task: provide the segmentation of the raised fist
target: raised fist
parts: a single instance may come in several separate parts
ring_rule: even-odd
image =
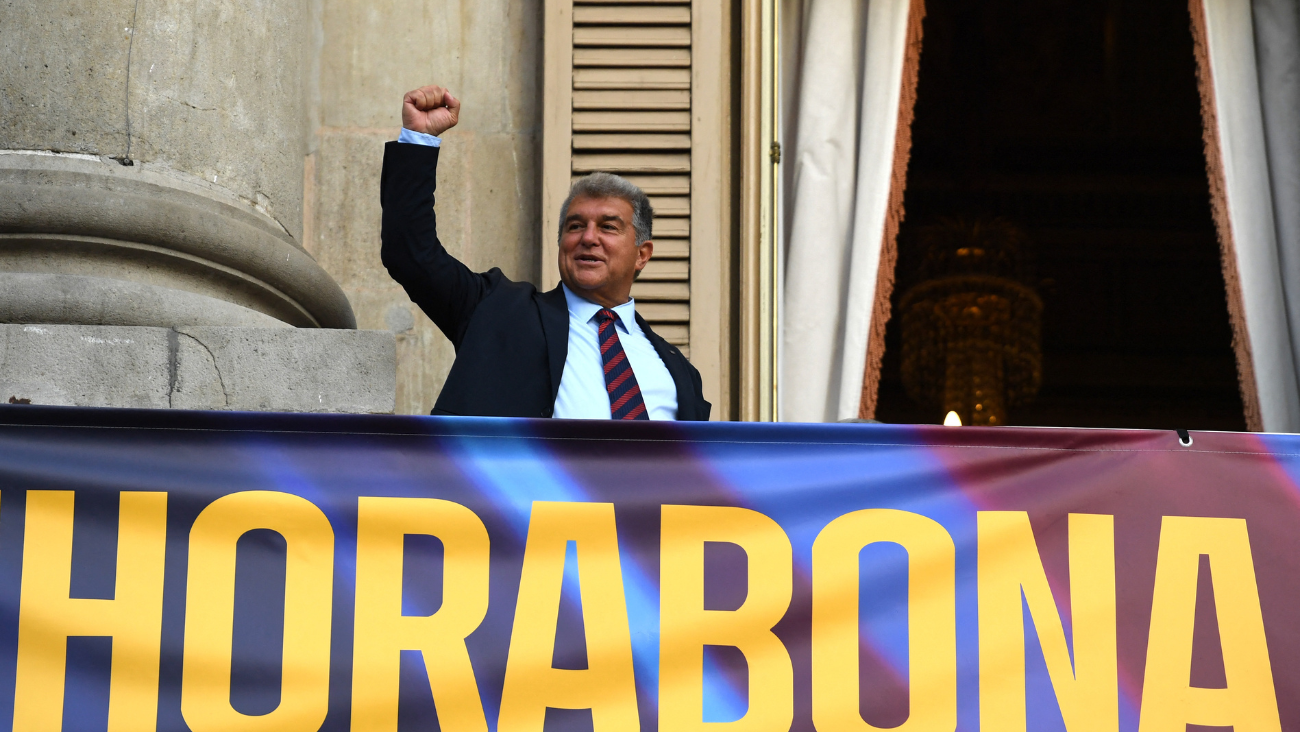
[[[447,90],[440,86],[430,85],[407,93],[404,97],[402,112],[402,126],[416,132],[437,136],[457,125],[461,103]]]

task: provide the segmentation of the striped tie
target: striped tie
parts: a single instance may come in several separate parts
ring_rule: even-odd
[[[617,331],[618,315],[609,309],[601,309],[596,315],[599,325],[599,339],[606,385],[611,407],[611,418],[623,420],[648,420],[648,416],[638,383],[620,341]]]

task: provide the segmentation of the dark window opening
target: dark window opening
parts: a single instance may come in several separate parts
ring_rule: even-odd
[[[926,233],[947,222],[1008,222],[1022,232],[1029,259],[1030,283],[1041,299],[1041,386],[1034,398],[1006,409],[1007,425],[1245,430],[1217,240],[1210,210],[1191,31],[1186,0],[928,0],[903,225],[898,239],[899,257],[876,418],[892,423],[942,423],[943,407],[910,398],[903,379],[901,299],[925,272]]]

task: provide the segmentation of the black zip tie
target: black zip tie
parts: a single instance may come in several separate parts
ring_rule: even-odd
[[[1180,444],[1185,447],[1189,447],[1193,444],[1193,440],[1188,430],[1184,429],[1176,429]]]

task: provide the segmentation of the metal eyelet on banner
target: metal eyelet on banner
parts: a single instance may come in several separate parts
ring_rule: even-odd
[[[1180,445],[1185,447],[1189,447],[1193,444],[1193,440],[1188,430],[1184,429],[1175,429],[1178,436]]]

